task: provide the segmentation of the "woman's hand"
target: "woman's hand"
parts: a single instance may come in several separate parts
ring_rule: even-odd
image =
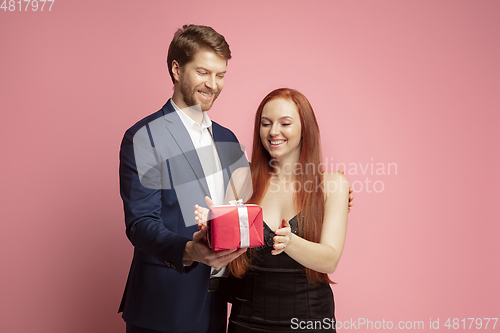
[[[353,192],[353,188],[351,187],[349,187],[349,196],[348,209],[348,213],[351,212],[351,208],[353,205],[353,198],[354,200]],[[342,169],[340,169],[337,171],[343,175],[344,175],[344,170]]]
[[[200,206],[196,204],[194,208],[195,221],[198,226],[198,227],[201,231],[201,226],[207,226],[208,215],[209,209]],[[206,205],[210,208],[215,205],[211,199],[207,196],[205,198]]]
[[[289,223],[286,219],[282,219],[282,222],[280,228],[278,228],[275,232],[276,236],[273,238],[274,242],[274,249],[272,252],[273,255],[277,255],[285,251],[286,246],[288,245],[291,239],[291,228]]]

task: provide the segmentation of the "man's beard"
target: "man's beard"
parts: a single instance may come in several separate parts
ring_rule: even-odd
[[[181,95],[182,93],[184,103],[189,107],[199,104],[196,100],[195,101],[194,95],[198,93],[198,89],[196,88],[192,91],[188,90],[191,88],[188,85],[183,83],[180,87]],[[220,93],[220,91],[214,91],[209,91],[214,94],[213,98],[210,102],[204,103],[200,103],[201,110],[204,111],[208,111],[212,106],[214,102]]]

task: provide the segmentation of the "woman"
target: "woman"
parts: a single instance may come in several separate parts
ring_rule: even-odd
[[[349,186],[343,174],[322,172],[320,147],[319,128],[311,106],[305,96],[296,90],[283,88],[275,90],[268,94],[260,104],[255,119],[252,159],[250,168],[252,189],[251,197],[245,202],[259,204],[263,208],[265,245],[250,250],[229,264],[232,304],[228,333],[273,331],[334,332],[334,303],[328,275],[335,271],[343,250],[346,232],[349,196]],[[245,171],[239,171],[235,182],[238,188],[242,188]],[[201,220],[202,209],[196,213]]]

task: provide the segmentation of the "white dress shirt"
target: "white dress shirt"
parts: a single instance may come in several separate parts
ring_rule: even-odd
[[[205,175],[211,198],[215,205],[220,205],[224,204],[224,196],[225,190],[221,164],[212,136],[212,123],[206,112],[203,112],[203,119],[201,125],[192,119],[174,103],[172,99],[170,101],[188,132],[192,142],[196,150]],[[225,275],[225,268],[217,270],[211,267],[211,277],[220,277]],[[199,204],[204,206],[204,203]]]

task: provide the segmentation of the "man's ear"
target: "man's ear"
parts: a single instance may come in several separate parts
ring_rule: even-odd
[[[172,73],[175,81],[179,81],[180,71],[181,73],[181,68],[179,64],[176,60],[173,60],[172,63]]]

